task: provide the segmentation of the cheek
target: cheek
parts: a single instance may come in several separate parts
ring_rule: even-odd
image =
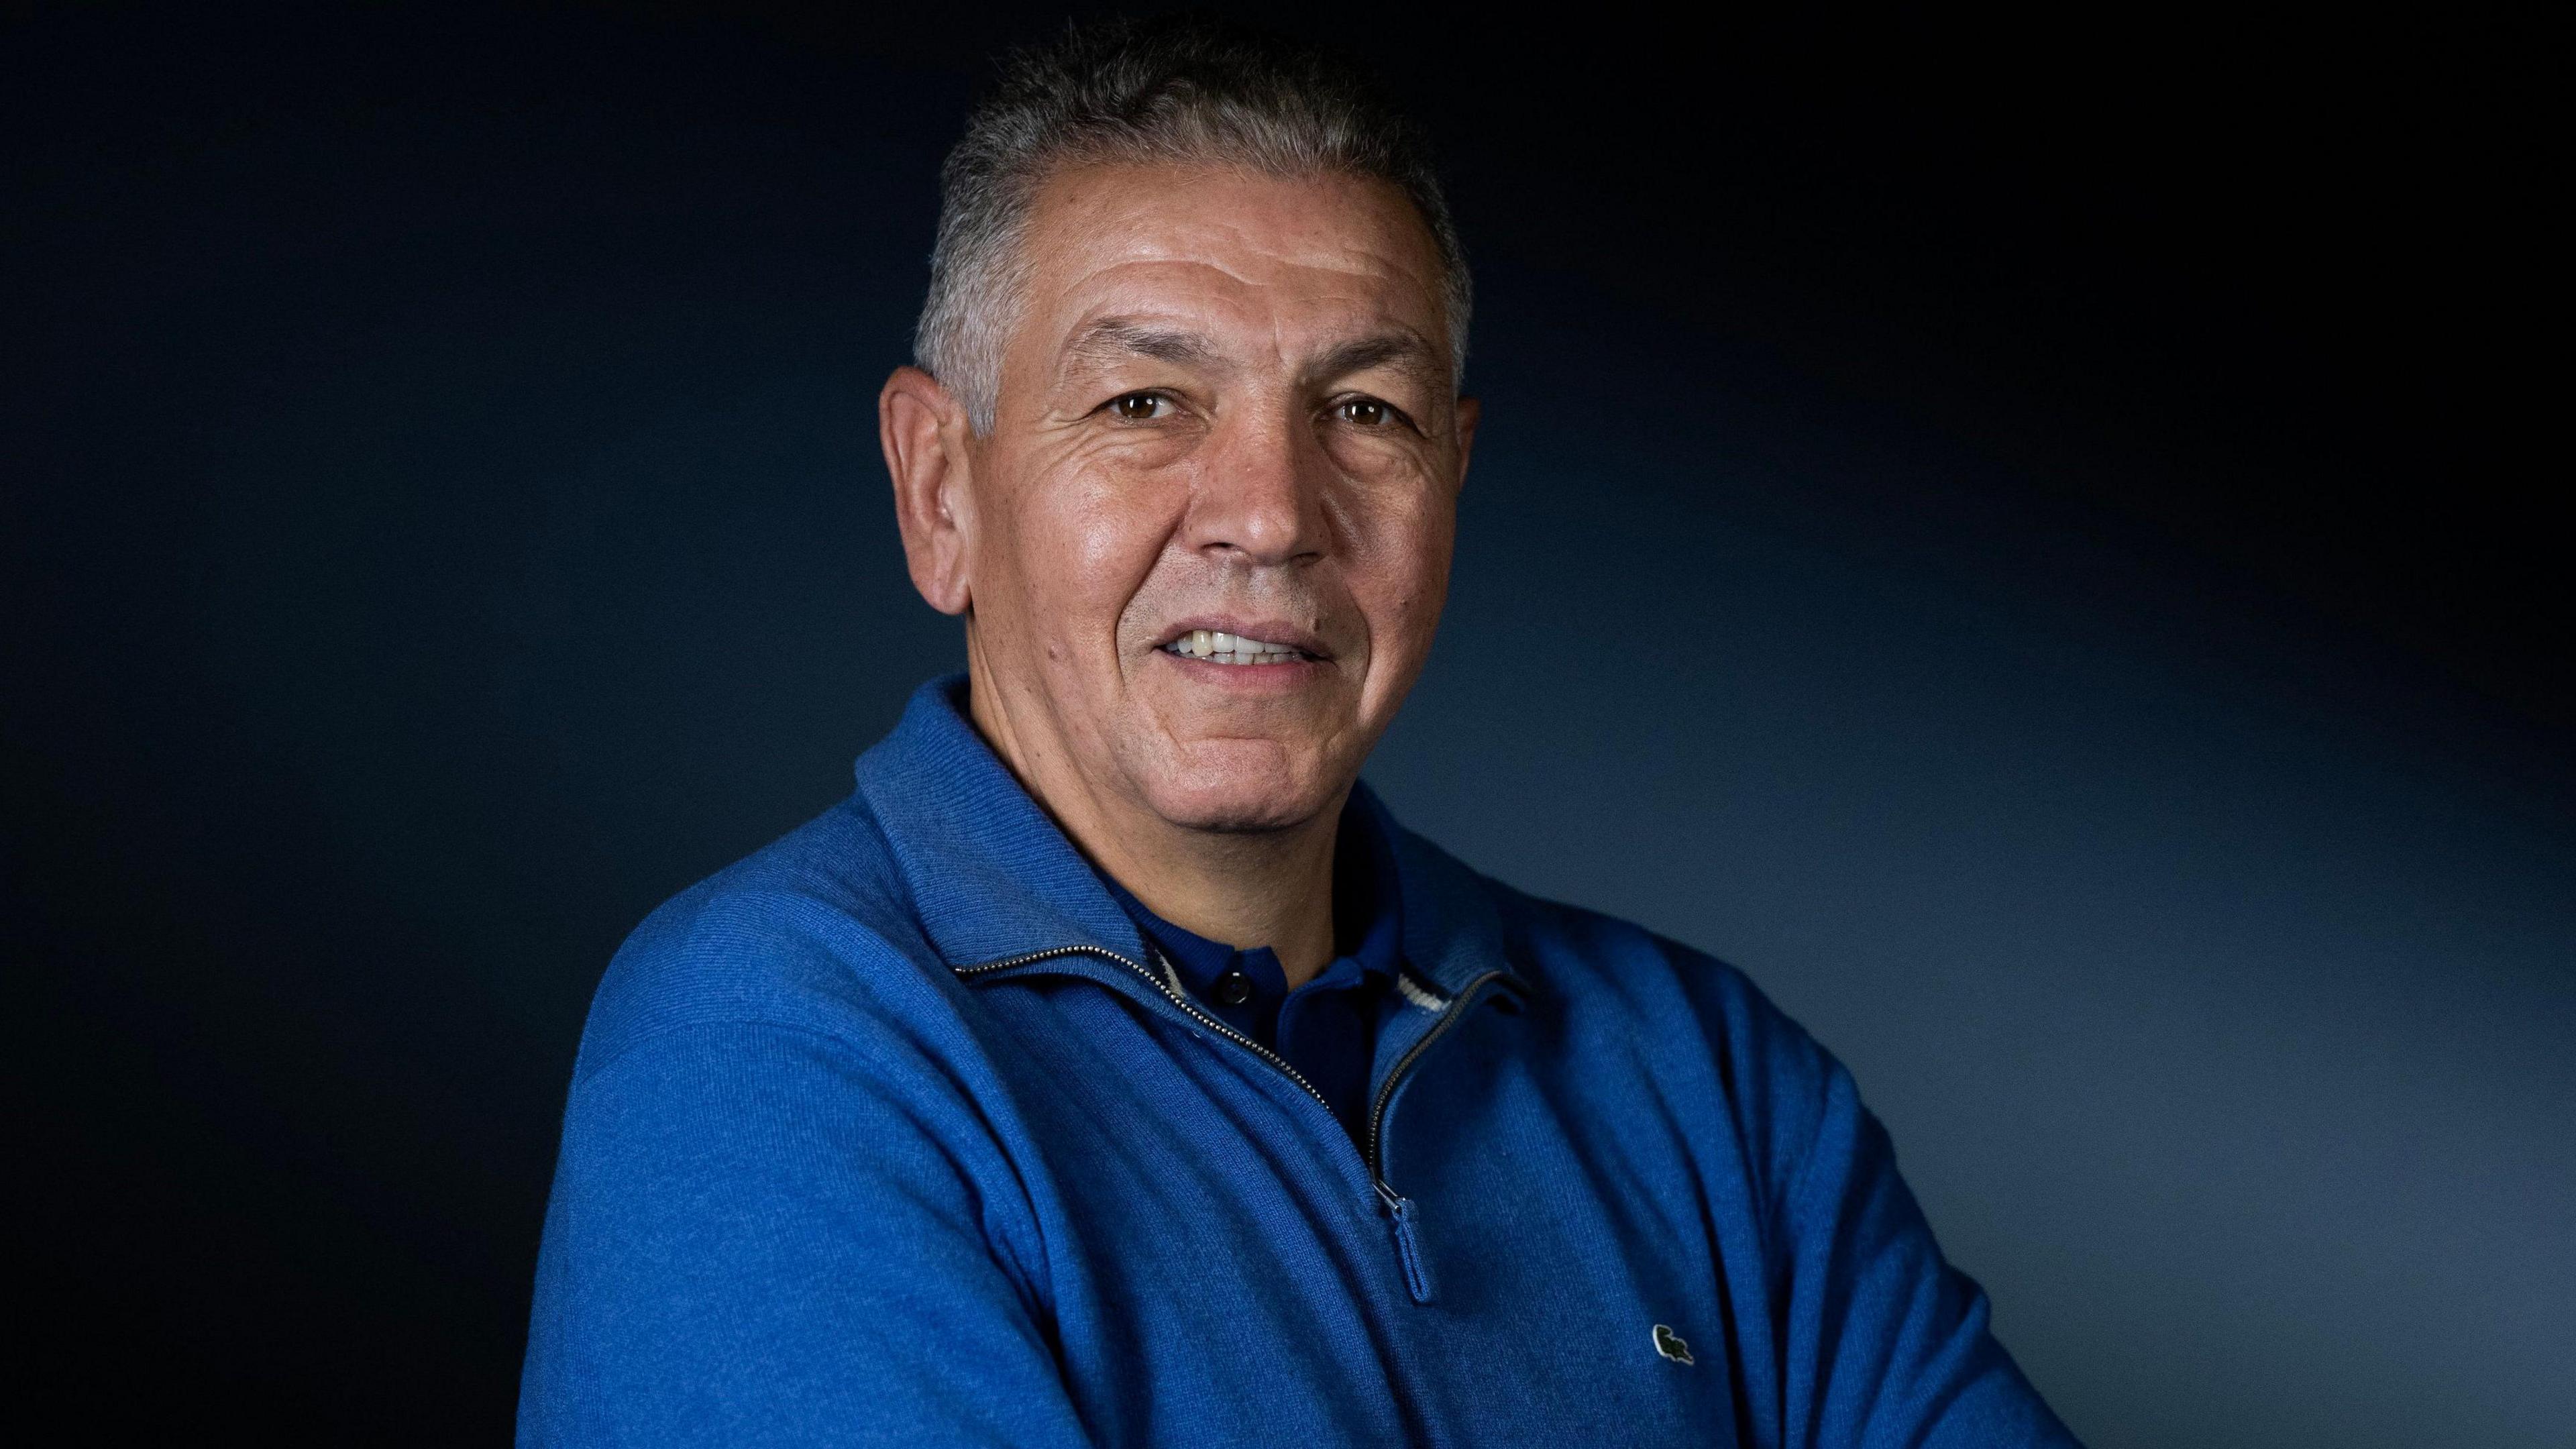
[[[1096,638],[1113,627],[1158,556],[1169,529],[1156,502],[1161,491],[1145,481],[1092,470],[1076,470],[1030,492],[1018,531],[1025,544],[1015,564],[1034,616],[1031,623],[1044,635]]]
[[[1371,617],[1374,646],[1381,653],[1393,652],[1408,643],[1419,645],[1436,622],[1443,600],[1454,538],[1454,507],[1429,489],[1416,489],[1379,499],[1377,506],[1354,518],[1350,573],[1352,587]]]

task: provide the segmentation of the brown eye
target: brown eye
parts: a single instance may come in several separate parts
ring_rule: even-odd
[[[1392,420],[1392,410],[1384,403],[1371,399],[1351,399],[1340,404],[1337,409],[1342,420],[1364,427],[1375,427]]]
[[[1111,405],[1116,417],[1128,421],[1150,421],[1159,416],[1158,410],[1167,404],[1167,399],[1156,393],[1133,393],[1114,399]]]

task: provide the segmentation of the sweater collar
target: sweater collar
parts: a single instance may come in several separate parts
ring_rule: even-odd
[[[964,967],[1029,953],[1089,945],[1141,961],[1147,956],[1141,933],[1092,868],[981,738],[966,713],[966,675],[952,674],[928,681],[916,691],[895,729],[856,761],[858,791],[888,842],[926,937],[951,967]],[[1389,846],[1400,909],[1404,963],[1449,994],[1494,970],[1525,992],[1528,986],[1507,962],[1502,924],[1484,881],[1443,851],[1401,828],[1365,783],[1354,784],[1350,807],[1366,812],[1378,838]]]

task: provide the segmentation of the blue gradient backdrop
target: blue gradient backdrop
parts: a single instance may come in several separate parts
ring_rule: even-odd
[[[11,358],[9,762],[24,1107],[39,1224],[37,1375],[126,1432],[235,1421],[386,1442],[488,1440],[504,1432],[560,1095],[585,999],[618,936],[658,899],[827,806],[918,679],[959,664],[958,636],[905,583],[873,437],[873,388],[903,353],[928,239],[933,171],[978,55],[1007,25],[861,44],[830,28],[627,19],[572,8],[477,29],[426,16],[337,29],[291,15],[263,29],[112,10],[23,31]],[[2121,499],[2171,484],[2221,534],[2283,509],[2329,516],[2335,480],[2279,465],[2290,423],[2223,446],[2128,424],[2050,433],[2040,374],[2133,378],[2121,338],[2002,380],[1967,363],[2051,330],[1943,342],[1939,326],[1889,330],[1876,371],[1830,340],[1882,303],[1934,321],[1967,299],[1749,269],[1722,295],[1577,260],[1667,213],[1639,199],[1571,223],[1506,185],[1528,158],[1472,132],[1454,146],[1484,296],[1472,372],[1486,412],[1439,652],[1369,774],[1406,821],[1522,887],[1628,915],[1739,964],[1851,1065],[1953,1256],[1993,1292],[2001,1337],[2093,1445],[2565,1446],[2576,1423],[2576,801],[2549,682],[2565,662],[2525,616],[2479,635],[2390,567],[2341,575],[2392,605],[2355,614]],[[2404,496],[2403,506],[2480,506],[2474,471]],[[2328,564],[2380,538],[2321,525]],[[2535,692],[2481,690],[2499,658]]]

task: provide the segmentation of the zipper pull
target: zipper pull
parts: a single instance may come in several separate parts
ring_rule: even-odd
[[[1399,1260],[1403,1268],[1410,1294],[1417,1304],[1430,1304],[1437,1291],[1429,1260],[1418,1236],[1418,1210],[1412,1202],[1380,1183],[1377,1191],[1390,1216]]]

